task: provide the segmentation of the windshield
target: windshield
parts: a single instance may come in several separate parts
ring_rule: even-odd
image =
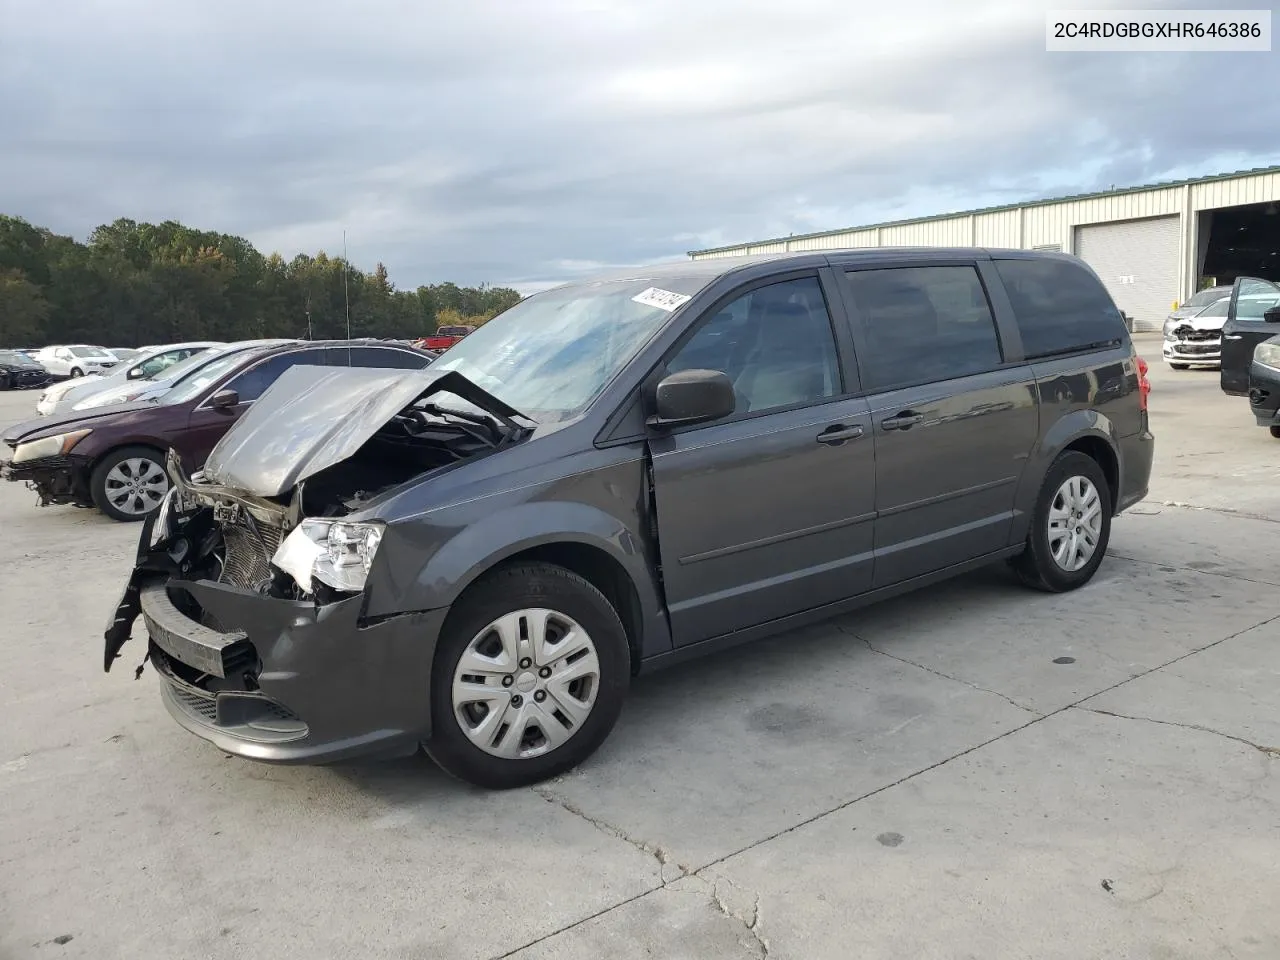
[[[1183,306],[1188,308],[1197,307],[1204,307],[1209,305],[1226,295],[1221,289],[1210,289],[1201,291],[1192,296]]]
[[[14,351],[0,351],[0,364],[5,364],[22,366],[26,366],[30,365],[32,361],[26,356]]]
[[[583,410],[669,319],[672,311],[708,283],[708,277],[679,277],[659,281],[641,280],[610,281],[564,286],[528,298],[467,335],[432,364],[432,369],[456,370],[519,412],[545,423],[568,418]],[[441,396],[441,406],[459,406],[462,399]]]
[[[105,358],[109,358],[109,354],[101,348],[88,346],[76,346],[69,349],[74,356],[82,358],[95,358],[100,357]]]
[[[1196,315],[1198,317],[1208,318],[1219,317],[1225,318],[1228,314],[1228,309],[1230,301],[1230,297],[1224,297],[1211,303]]]
[[[179,404],[195,398],[209,385],[246,360],[259,354],[262,349],[246,349],[225,353],[220,353],[211,358],[206,352],[170,367],[157,381],[168,381],[173,379],[173,373],[183,367],[187,367],[187,371],[172,389],[159,400],[164,404]],[[188,366],[193,359],[199,359],[200,363]],[[193,366],[199,368],[192,373]]]
[[[129,360],[133,359],[139,355],[139,351],[131,348],[116,348],[111,351],[119,360]]]

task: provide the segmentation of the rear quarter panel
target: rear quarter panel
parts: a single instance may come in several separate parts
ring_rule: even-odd
[[[1040,437],[1032,453],[1017,494],[1017,516],[1012,543],[1025,539],[1036,500],[1049,467],[1066,447],[1083,437],[1095,437],[1105,441],[1116,457],[1124,484],[1121,450],[1127,439],[1145,431],[1144,419],[1140,409],[1137,366],[1127,345],[1112,350],[1032,362],[1040,408]]]

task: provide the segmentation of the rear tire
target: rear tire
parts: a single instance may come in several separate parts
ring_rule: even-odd
[[[1094,459],[1077,451],[1067,451],[1058,457],[1048,470],[1034,509],[1025,549],[1010,562],[1023,584],[1047,592],[1065,592],[1079,588],[1091,580],[1105,556],[1111,527],[1112,492],[1101,468]]]
[[[447,617],[435,654],[431,680],[432,735],[422,746],[437,764],[453,776],[482,788],[505,789],[531,785],[568,771],[590,756],[609,735],[620,713],[630,681],[629,644],[618,614],[599,590],[572,571],[546,563],[519,563],[490,572],[465,592]]]
[[[1280,426],[1273,425],[1269,427],[1270,435],[1274,438],[1280,439]]]
[[[70,372],[70,378],[78,378],[83,376],[83,371],[77,367],[73,367]]]
[[[94,505],[107,516],[119,522],[138,522],[158,506],[169,487],[169,480],[165,470],[164,455],[156,449],[142,446],[129,446],[112,451],[99,461],[90,476],[90,492]]]

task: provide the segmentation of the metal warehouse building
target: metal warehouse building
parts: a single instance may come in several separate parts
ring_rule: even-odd
[[[1229,282],[1242,274],[1280,281],[1280,165],[1187,180],[1160,183],[788,237],[690,252],[692,259],[749,254],[880,246],[974,246],[1064,251],[1078,255],[1094,268],[1138,330],[1158,329],[1174,304],[1206,286]]]

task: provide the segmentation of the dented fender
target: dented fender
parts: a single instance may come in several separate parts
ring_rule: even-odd
[[[603,509],[581,502],[531,501],[496,510],[480,502],[451,509],[437,520],[429,514],[387,528],[367,584],[367,617],[391,615],[402,611],[448,608],[479,577],[503,561],[531,549],[551,544],[570,543],[595,548],[615,560],[632,583],[639,603],[643,628],[642,657],[671,650],[672,642],[651,548],[642,539],[643,534]]]

